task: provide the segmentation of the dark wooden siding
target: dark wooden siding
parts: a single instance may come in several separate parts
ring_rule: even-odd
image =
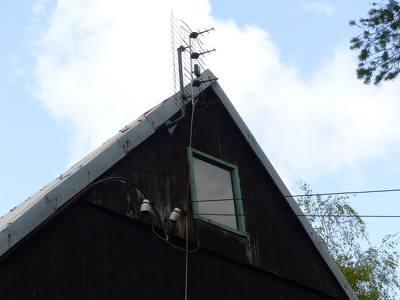
[[[150,227],[128,217],[119,215],[94,205],[79,201],[67,210],[0,263],[1,299],[161,299],[184,299],[185,253],[170,247],[153,234]],[[189,255],[189,283],[188,287],[189,299],[334,299],[295,282],[238,262],[216,253],[202,249]]]
[[[289,206],[233,121],[212,91],[206,91],[195,109],[192,146],[196,149],[238,166],[246,221],[246,238],[198,220],[193,220],[188,187],[188,174],[187,147],[189,143],[190,118],[183,119],[170,135],[166,127],[160,129],[101,176],[102,182],[94,186],[28,240],[23,243],[0,262],[0,299],[161,299],[183,299],[185,271],[185,253],[170,246],[155,235],[150,227],[155,216],[140,217],[139,208],[145,193],[160,216],[155,223],[156,231],[175,206],[188,211],[190,218],[190,229],[191,249],[196,247],[196,235],[200,239],[201,249],[189,256],[189,299],[348,299]],[[183,246],[185,224],[183,219],[174,227],[166,223],[175,244]]]

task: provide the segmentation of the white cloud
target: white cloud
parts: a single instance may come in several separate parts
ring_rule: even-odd
[[[26,74],[26,68],[22,59],[20,55],[16,53],[13,53],[9,56],[8,61],[9,62],[11,69],[10,80],[14,83],[17,79]]]
[[[114,134],[122,127],[156,104],[172,94],[172,69],[170,47],[170,14],[174,6],[183,9],[186,17],[192,21],[198,20],[197,13],[206,17],[210,8],[206,1],[196,1],[196,11],[192,11],[186,1],[144,1],[140,6],[130,1],[84,1],[58,1],[51,14],[48,28],[36,44],[36,65],[35,70],[36,86],[35,93],[37,98],[44,103],[55,118],[71,130],[70,148],[72,153],[72,163]]]
[[[400,109],[400,104],[397,98],[399,90],[395,85],[382,87],[365,86],[355,79],[354,70],[355,60],[348,51],[338,50],[332,59],[324,66],[307,82],[296,76],[286,76],[284,80],[276,80],[265,86],[271,96],[269,101],[259,106],[261,112],[255,128],[261,128],[260,136],[265,150],[270,152],[276,161],[283,165],[294,178],[313,178],[336,170],[342,167],[356,166],[366,160],[376,158],[383,155],[392,147],[399,143],[400,121],[396,116],[396,112]],[[267,99],[268,95],[266,92],[263,98]]]
[[[312,2],[307,2],[303,3],[303,8],[307,11],[324,14],[329,15],[329,16],[334,14],[336,12],[336,8],[327,2],[325,1],[314,1]]]
[[[339,50],[308,80],[302,78],[298,70],[285,66],[280,60],[278,47],[271,40],[267,32],[255,27],[238,27],[232,20],[217,20],[210,16],[210,4],[206,1],[144,1],[139,7],[130,1],[58,1],[52,13],[48,28],[38,44],[35,71],[37,96],[58,120],[70,129],[71,162],[75,162],[115,133],[123,126],[172,94],[172,69],[170,47],[170,15],[172,8],[178,20],[183,19],[193,28],[215,27],[216,31],[205,36],[202,40],[218,50],[204,59],[207,65],[220,79],[220,83],[278,170],[288,181],[317,176],[344,166],[356,166],[365,160],[380,156],[399,143],[400,119],[395,115],[400,109],[400,102],[395,98],[399,91],[396,85],[364,86],[354,78],[355,58],[346,50]]]

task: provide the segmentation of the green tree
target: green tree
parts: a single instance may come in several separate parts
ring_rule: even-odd
[[[374,84],[378,84],[382,81],[387,81],[395,79],[400,72],[400,6],[399,1],[391,0],[386,3],[373,3],[373,8],[369,10],[367,18],[361,18],[358,23],[354,20],[350,21],[350,25],[359,27],[363,32],[358,36],[351,39],[350,44],[350,49],[356,50],[360,50],[358,57],[359,62],[357,70],[357,78],[362,79],[365,84],[370,84],[372,79]]]
[[[306,196],[297,197],[297,201],[305,214],[317,233],[319,235],[340,269],[355,292],[361,300],[368,299],[396,299],[397,292],[400,287],[398,270],[399,262],[399,254],[396,250],[399,240],[397,234],[385,236],[380,246],[372,246],[369,240],[366,224],[363,220],[350,205],[348,200],[350,196],[344,195],[331,195],[324,198],[319,195],[313,195],[309,185],[305,183],[300,183],[300,187]]]

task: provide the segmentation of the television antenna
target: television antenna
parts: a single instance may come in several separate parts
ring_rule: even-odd
[[[172,64],[173,66],[173,83],[175,99],[175,103],[181,108],[181,116],[176,120],[168,125],[170,127],[175,125],[178,121],[186,116],[185,105],[189,99],[194,102],[193,91],[193,87],[200,88],[202,83],[217,80],[217,78],[206,80],[200,79],[201,74],[205,69],[205,64],[203,60],[203,56],[217,50],[214,48],[210,50],[204,48],[203,42],[201,41],[200,36],[215,30],[213,27],[199,31],[194,31],[183,21],[178,22],[171,12],[171,50],[173,58]],[[190,90],[184,88],[188,85],[192,87]]]

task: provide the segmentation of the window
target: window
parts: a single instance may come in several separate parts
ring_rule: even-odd
[[[240,189],[240,184],[237,166],[223,161],[196,150],[188,148],[188,155],[190,170],[190,180],[194,214],[195,218],[205,221],[242,235],[245,235],[244,219]]]

